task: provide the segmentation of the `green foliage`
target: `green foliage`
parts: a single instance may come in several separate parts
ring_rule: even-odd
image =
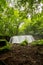
[[[13,36],[13,35],[32,34],[32,35],[43,35],[43,6],[41,6],[42,10],[41,13],[38,12],[38,13],[36,13],[37,12],[37,9],[39,11],[38,6],[43,3],[43,0],[18,0],[16,1],[16,0],[13,0],[13,3],[14,3],[11,7],[9,6],[12,3],[12,0],[10,0],[8,1],[8,0],[0,0],[0,34],[4,35],[3,34],[8,36]],[[31,15],[31,18],[28,18],[27,14],[30,14]],[[19,27],[21,23],[23,23],[24,22],[24,24],[21,27]],[[24,10],[21,10],[22,9],[21,7],[24,7]],[[15,4],[15,2],[17,3]],[[15,5],[14,4],[15,4]],[[14,6],[13,5],[14,5]],[[35,11],[36,11],[36,12]]]
[[[31,25],[30,25],[32,21],[31,22],[31,18],[27,19],[24,19],[24,24],[20,27],[19,28],[19,34],[29,34],[30,29]]]
[[[40,46],[43,45],[43,39],[39,40],[37,40],[31,43],[33,46],[38,46],[36,45]]]
[[[13,11],[16,11],[12,8],[8,8],[4,15],[1,16],[1,14],[0,17],[1,17],[0,22],[0,34],[9,35],[7,36],[11,35],[10,36],[16,35],[17,29],[19,28],[17,28],[20,22],[18,21],[17,20],[19,16],[16,14],[17,12],[16,13]],[[16,21],[16,22],[15,23],[15,21]]]
[[[25,40],[19,45],[23,46],[28,45],[28,42],[29,41]]]
[[[32,20],[30,19],[31,20],[26,19],[26,23],[25,21],[24,23],[21,27],[20,29],[19,27],[19,33],[21,34],[25,34],[38,35],[43,35],[43,13],[37,13],[39,14],[35,14],[32,18]]]
[[[0,0],[0,13],[2,13],[6,7],[7,5],[6,0]]]
[[[40,14],[38,14],[33,17],[32,22],[32,29],[36,35],[39,34],[39,35],[42,34],[43,36],[43,17],[42,13]]]

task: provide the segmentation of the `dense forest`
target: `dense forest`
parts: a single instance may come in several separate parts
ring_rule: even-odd
[[[0,0],[0,35],[1,35],[5,34],[3,35],[8,36],[20,35],[24,35],[28,34],[29,36],[29,34],[34,35],[39,35],[43,36],[43,0]]]

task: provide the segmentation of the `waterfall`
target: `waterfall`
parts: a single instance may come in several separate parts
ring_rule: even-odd
[[[10,38],[10,43],[20,43],[25,40],[27,40],[29,44],[30,43],[33,41],[35,41],[34,37],[31,35],[22,35],[20,36],[14,36]]]

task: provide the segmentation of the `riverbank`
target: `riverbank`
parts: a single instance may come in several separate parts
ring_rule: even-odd
[[[13,44],[11,50],[5,53],[0,55],[0,60],[3,61],[4,64],[7,65],[43,65],[43,46],[21,46],[17,44]]]

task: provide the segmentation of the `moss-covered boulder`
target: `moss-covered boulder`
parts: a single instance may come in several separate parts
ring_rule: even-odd
[[[26,40],[22,41],[23,42],[19,45],[23,46],[28,45],[28,42],[29,41]]]
[[[37,40],[31,43],[31,44],[37,46],[35,45],[42,46],[43,44],[43,39],[39,40]]]

